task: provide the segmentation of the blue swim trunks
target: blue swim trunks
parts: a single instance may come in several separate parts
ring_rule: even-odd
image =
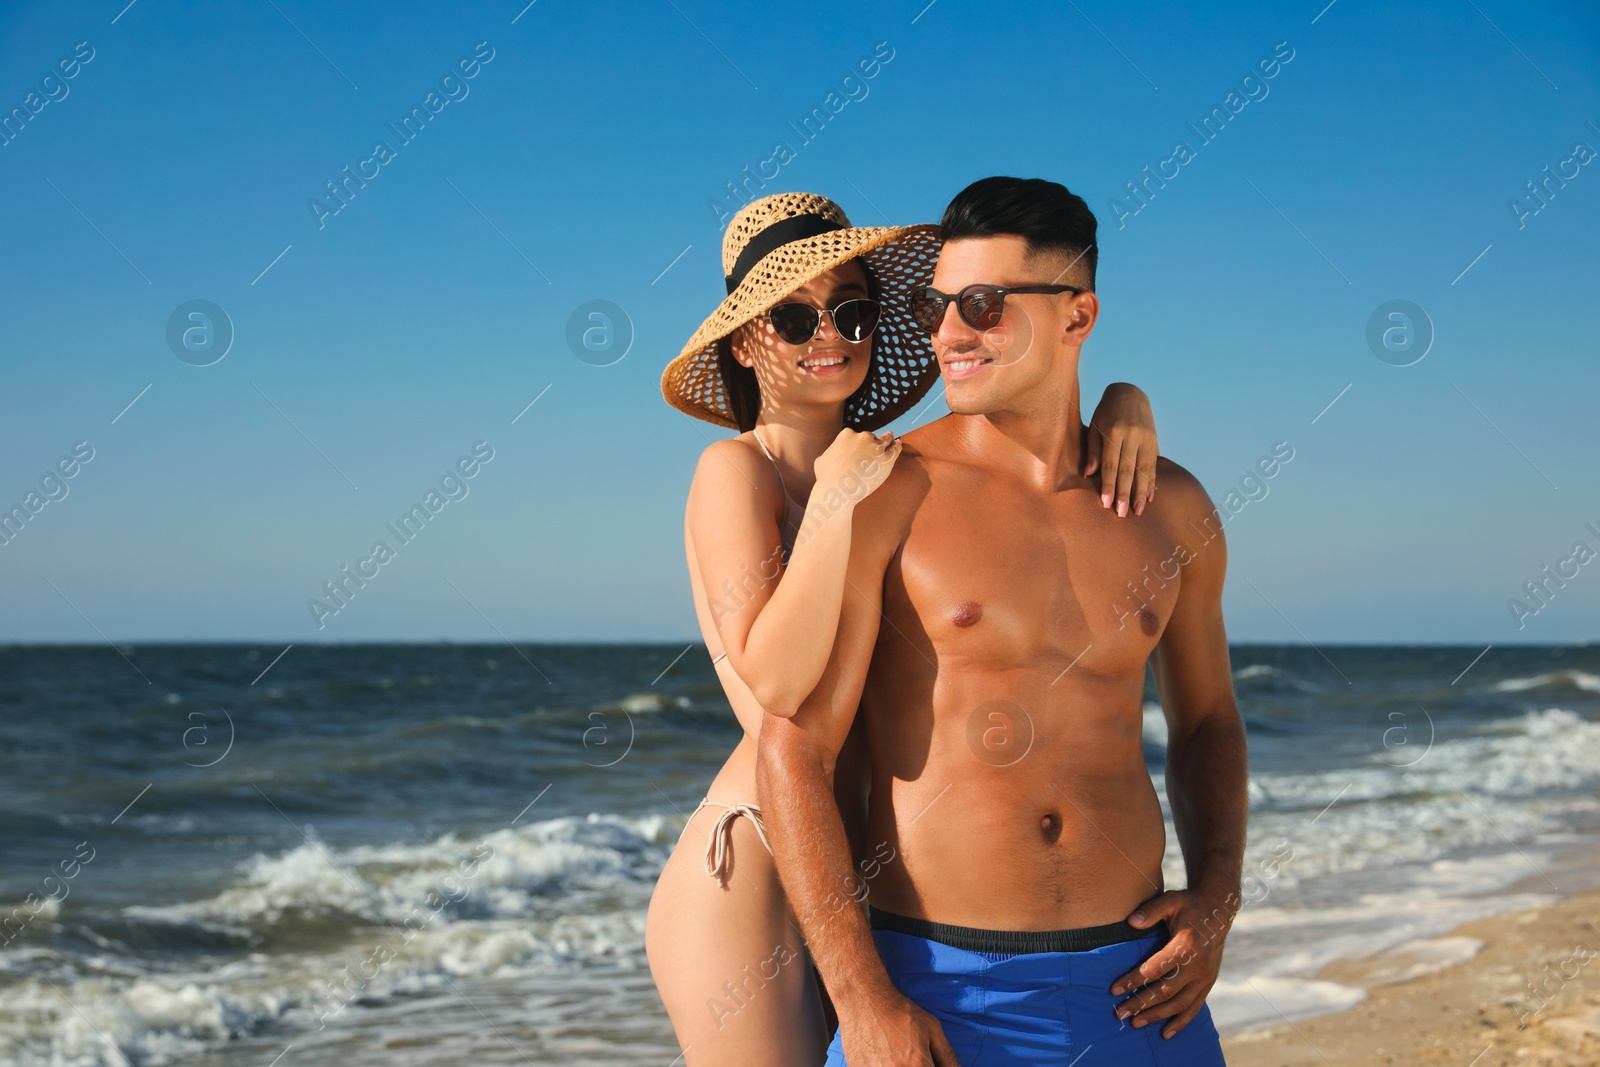
[[[891,979],[902,993],[938,1019],[962,1067],[1018,1067],[1045,1064],[1075,1067],[1226,1067],[1208,1005],[1171,1040],[1160,1037],[1163,1021],[1136,1028],[1114,1015],[1122,1000],[1108,991],[1115,980],[1151,956],[1170,938],[1164,923],[1144,932],[1124,924],[1036,934],[978,930],[906,918],[872,909],[872,925],[877,946]],[[837,1033],[828,1052],[827,1067],[847,1067]],[[1039,951],[1039,945],[1075,947],[1067,951]]]

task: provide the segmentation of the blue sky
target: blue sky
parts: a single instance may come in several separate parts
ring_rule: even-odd
[[[285,0],[227,4],[113,2],[8,5],[0,18],[0,109],[24,108],[0,150],[7,228],[0,254],[0,504],[20,503],[83,440],[94,452],[0,551],[0,640],[399,639],[687,640],[695,635],[681,542],[681,506],[698,452],[720,432],[675,413],[659,399],[659,371],[722,294],[716,198],[785,140],[794,154],[762,191],[823,191],[863,224],[931,222],[964,184],[993,172],[1053,178],[1082,194],[1101,218],[1101,323],[1085,354],[1085,393],[1126,378],[1153,396],[1165,453],[1192,469],[1218,499],[1280,440],[1295,457],[1230,523],[1229,633],[1235,641],[1512,643],[1592,640],[1600,629],[1600,563],[1585,565],[1519,628],[1506,602],[1584,541],[1599,551],[1600,475],[1594,452],[1600,163],[1575,161],[1576,143],[1600,151],[1600,16],[1589,3],[1189,4],[1131,12],[1109,4],[820,4],[782,17],[713,1],[325,6]],[[320,630],[305,603],[371,545],[481,440],[494,452],[452,501]],[[179,360],[166,341],[173,312],[198,299],[220,307],[235,331],[227,356],[206,367]],[[1434,337],[1425,359],[1396,367],[1368,347],[1368,319],[1394,299],[1420,306]],[[594,299],[622,308],[632,343],[621,360],[579,359],[567,345],[568,318]],[[1182,141],[1193,155],[1141,205],[1123,192]],[[372,176],[333,214],[323,188],[349,165]],[[808,144],[788,128],[833,93],[837,112]],[[436,113],[408,143],[389,128],[433,92]],[[1206,144],[1189,125],[1221,106],[1230,121]],[[1545,167],[1570,175],[1535,202],[1525,195]],[[871,79],[843,80],[884,54]]]

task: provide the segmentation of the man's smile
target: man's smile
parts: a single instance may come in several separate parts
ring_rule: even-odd
[[[958,358],[944,361],[942,365],[946,379],[959,380],[972,375],[980,368],[993,362],[993,357],[965,355]]]

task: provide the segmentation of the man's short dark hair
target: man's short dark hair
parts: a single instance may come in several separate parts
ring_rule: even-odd
[[[1096,218],[1083,199],[1054,181],[997,176],[978,180],[961,191],[948,206],[939,225],[943,241],[1011,235],[1025,238],[1029,255],[1054,252],[1064,254],[1064,264],[1073,264],[1068,274],[1087,279],[1087,287],[1093,290],[1097,263]]]

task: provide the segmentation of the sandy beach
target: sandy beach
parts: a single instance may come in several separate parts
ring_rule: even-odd
[[[1478,1067],[1509,1065],[1592,1067],[1600,1062],[1600,891],[1589,891],[1535,909],[1492,916],[1467,923],[1446,936],[1413,942],[1362,960],[1337,962],[1323,969],[1316,977],[1367,989],[1369,998],[1344,1012],[1233,1035],[1222,1042],[1231,1067],[1275,1067],[1438,1064]]]

